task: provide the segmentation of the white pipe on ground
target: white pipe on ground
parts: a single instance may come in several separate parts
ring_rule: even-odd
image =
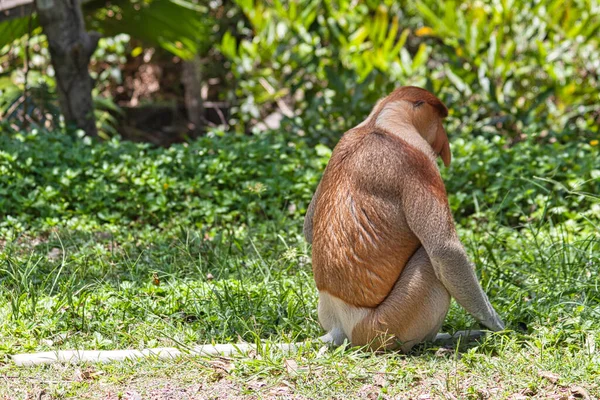
[[[185,355],[214,356],[246,355],[251,351],[257,351],[256,345],[247,343],[234,344],[201,345],[185,351],[169,347],[138,350],[129,349],[100,351],[96,350],[62,350],[25,354],[19,354],[11,356],[14,363],[19,366],[33,366],[45,364],[60,363],[98,362],[104,363],[115,361],[131,360],[148,357],[155,357],[163,359],[170,358],[175,358]],[[458,341],[480,339],[485,333],[477,330],[468,331],[458,331],[451,335],[446,333],[439,333],[433,341],[439,344],[446,345]],[[312,342],[300,342],[296,343],[266,343],[262,345],[262,349],[272,348],[286,352],[294,351],[304,346],[310,346]],[[324,337],[319,339],[322,346]]]
[[[204,345],[195,347],[188,351],[182,351],[178,349],[169,347],[138,350],[129,349],[100,351],[96,350],[62,350],[25,354],[12,355],[12,359],[15,364],[19,366],[31,366],[56,363],[60,362],[65,363],[98,362],[103,363],[117,361],[130,360],[148,357],[167,358],[176,358],[187,354],[191,355],[210,356],[226,356],[234,354],[244,355],[251,351],[256,350],[256,345],[252,344],[243,343],[239,344],[228,344]],[[292,351],[298,348],[298,344],[291,344],[280,343],[264,345],[267,348],[274,348],[284,351]]]

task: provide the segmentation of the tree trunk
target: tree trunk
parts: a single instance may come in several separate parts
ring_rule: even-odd
[[[88,67],[91,56],[96,48],[100,35],[95,32],[86,33],[79,0],[35,0],[39,21],[48,40],[52,64],[54,68],[60,107],[62,113],[68,125],[72,124],[86,132],[90,136],[97,136],[98,134],[95,122],[92,94],[93,82],[89,74]]]

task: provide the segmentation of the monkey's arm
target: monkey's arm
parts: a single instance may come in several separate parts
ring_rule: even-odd
[[[320,192],[321,183],[319,183],[309,205],[305,216],[303,228],[303,232],[305,239],[308,243],[312,244],[313,224],[313,219],[315,208],[315,204]]]
[[[415,179],[403,188],[403,205],[407,222],[410,228],[418,238],[425,249],[431,261],[435,274],[451,295],[463,307],[481,323],[495,332],[504,329],[504,324],[494,309],[479,283],[473,267],[457,235],[452,217],[443,188],[443,183],[439,174],[433,182],[422,179]]]

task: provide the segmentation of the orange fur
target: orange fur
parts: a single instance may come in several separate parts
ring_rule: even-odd
[[[399,181],[403,175],[411,174],[430,184],[430,189],[441,201],[445,201],[446,193],[438,171],[424,156],[401,139],[379,130],[371,131],[366,128],[351,131],[342,138],[330,160],[322,180],[319,197],[316,201],[313,221],[313,270],[318,289],[329,293],[355,306],[362,307],[376,307],[386,298],[409,259],[421,244],[408,227],[400,203],[396,200],[402,197],[402,188],[389,183]]]

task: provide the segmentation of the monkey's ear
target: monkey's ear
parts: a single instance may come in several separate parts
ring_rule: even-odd
[[[445,166],[449,167],[451,160],[451,153],[449,145],[449,141],[446,132],[443,128],[440,128],[437,133],[436,137],[432,146],[436,154],[439,154],[443,161]]]

